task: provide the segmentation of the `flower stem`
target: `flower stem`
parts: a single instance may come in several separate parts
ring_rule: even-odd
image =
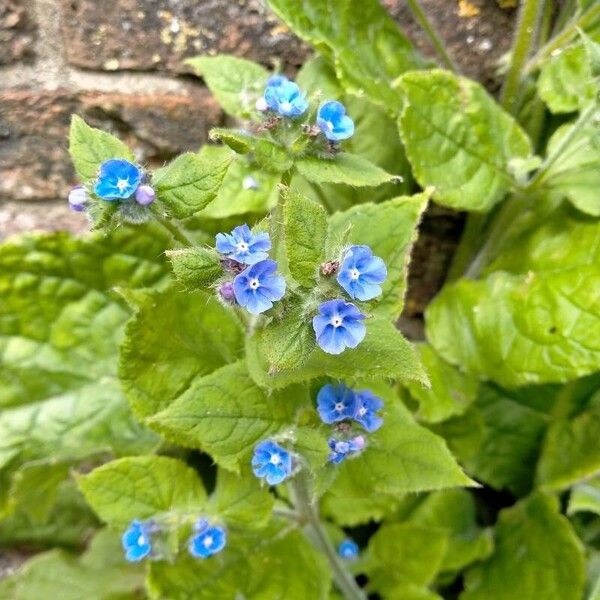
[[[163,215],[157,214],[155,212],[155,218],[158,223],[166,230],[170,233],[173,238],[181,244],[186,247],[192,247],[195,245],[194,241],[185,234],[178,226]]]
[[[501,104],[508,112],[515,114],[519,106],[523,69],[535,40],[537,27],[541,16],[543,6],[546,0],[523,0],[519,15],[513,43],[510,67],[501,93]]]
[[[301,472],[290,481],[297,512],[306,520],[309,534],[314,543],[328,559],[333,573],[333,577],[336,585],[346,600],[366,600],[367,596],[359,586],[338,555],[325,530],[318,514],[317,506],[311,502],[305,475]]]
[[[454,72],[458,72],[457,66],[449,55],[439,35],[429,20],[419,1],[420,0],[407,0],[407,3],[410,9],[420,26],[429,38],[430,42],[438,54],[444,67]]]

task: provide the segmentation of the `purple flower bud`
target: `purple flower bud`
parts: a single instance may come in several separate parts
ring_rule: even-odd
[[[233,282],[227,281],[220,285],[218,289],[218,293],[221,299],[227,304],[231,305],[235,305],[236,303],[233,285]]]
[[[75,186],[70,190],[68,197],[68,202],[71,209],[77,212],[81,212],[85,209],[85,205],[87,200],[87,194],[85,189],[81,186]]]
[[[350,440],[350,443],[352,450],[357,451],[364,449],[366,442],[364,436],[360,435],[356,436]]]
[[[156,194],[152,187],[148,185],[142,185],[137,188],[135,195],[135,199],[137,203],[143,206],[146,206],[152,203],[156,199]]]

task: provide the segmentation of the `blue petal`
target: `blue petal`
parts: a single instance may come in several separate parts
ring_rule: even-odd
[[[284,296],[286,288],[286,284],[285,279],[281,276],[277,275],[269,278],[265,281],[261,283],[261,288],[258,289],[262,291],[265,296],[271,300],[275,301],[279,300]]]
[[[227,234],[221,233],[216,234],[216,248],[219,253],[224,254],[229,254],[235,252],[236,248],[233,240],[231,236]]]
[[[337,124],[335,124],[333,131],[329,134],[331,135],[330,139],[333,141],[341,141],[349,138],[353,136],[355,129],[354,123],[352,119],[347,116],[343,116]]]
[[[345,115],[345,108],[343,104],[338,101],[328,101],[321,105],[318,111],[318,117],[327,121],[329,121],[335,124],[340,119]]]
[[[271,466],[275,468],[272,468],[266,476],[266,480],[269,485],[277,485],[283,481],[287,478],[288,474],[283,468],[276,467],[275,464]]]
[[[357,299],[361,301],[368,301],[373,299],[381,295],[382,289],[380,285],[360,281],[355,284],[353,288],[353,293],[352,297]]]
[[[342,353],[346,349],[345,336],[343,331],[344,327],[335,327],[332,325],[328,327],[318,336],[317,341],[318,345],[327,353],[335,355]]]
[[[338,329],[344,329],[344,341],[347,346],[354,349],[364,338],[366,334],[366,328],[364,323],[355,321],[351,322],[344,321],[344,325]]]
[[[331,326],[331,318],[320,315],[314,316],[312,322],[313,328],[317,337],[321,335],[327,326]]]

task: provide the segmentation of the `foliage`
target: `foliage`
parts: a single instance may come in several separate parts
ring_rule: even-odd
[[[8,598],[303,599],[504,600],[574,600],[599,598],[600,516],[600,254],[599,14],[597,3],[582,2],[572,23],[559,14],[553,39],[527,29],[532,0],[526,1],[517,33],[500,102],[477,82],[435,66],[417,52],[377,0],[269,0],[270,9],[319,53],[302,67],[295,82],[244,59],[223,55],[189,59],[230,118],[232,127],[211,130],[212,142],[153,171],[136,163],[135,153],[117,138],[73,116],[69,148],[81,185],[69,200],[73,209],[86,211],[94,233],[78,238],[62,233],[18,236],[0,247],[0,545],[45,549],[0,585],[0,596]],[[404,306],[411,252],[428,202],[469,214],[446,284],[425,311],[425,340],[409,340],[396,325]],[[435,48],[440,49],[434,30],[424,22]],[[335,551],[343,541],[350,554]]]

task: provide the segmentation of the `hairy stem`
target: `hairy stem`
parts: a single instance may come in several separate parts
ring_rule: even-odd
[[[430,42],[436,51],[444,67],[454,72],[458,72],[457,66],[449,55],[442,40],[432,24],[429,20],[419,1],[420,0],[407,0],[407,3],[410,9],[420,26],[428,37]]]
[[[195,245],[193,240],[187,236],[187,234],[182,230],[172,221],[167,218],[163,215],[155,214],[155,218],[158,223],[177,241],[185,247],[192,247]]]
[[[306,520],[309,535],[314,543],[327,558],[331,567],[335,584],[346,600],[366,600],[367,596],[357,584],[353,576],[348,570],[338,555],[323,526],[318,514],[317,506],[311,502],[307,483],[305,475],[301,472],[290,481],[297,512]]]
[[[508,112],[515,114],[519,106],[523,68],[528,58],[536,36],[536,32],[545,0],[523,0],[519,15],[513,43],[510,67],[501,93],[501,104]]]

